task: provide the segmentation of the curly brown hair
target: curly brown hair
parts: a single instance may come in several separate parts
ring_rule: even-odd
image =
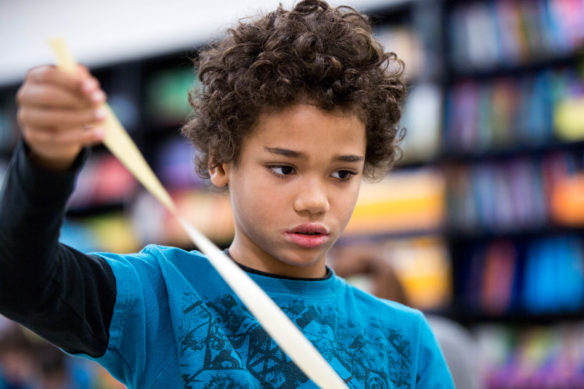
[[[243,138],[252,130],[259,115],[267,110],[278,110],[299,102],[308,102],[328,111],[336,109],[351,110],[359,115],[366,127],[365,177],[378,178],[390,169],[400,155],[398,123],[401,115],[401,103],[405,94],[403,75],[404,63],[392,52],[384,52],[383,47],[373,37],[368,17],[349,7],[331,8],[326,2],[318,0],[303,0],[288,12],[280,5],[277,10],[250,22],[240,22],[236,28],[229,30],[226,38],[199,54],[199,76],[202,87],[189,93],[189,101],[194,109],[194,115],[182,128],[183,134],[191,140],[197,150],[196,164],[197,172],[201,177],[209,178],[210,159],[215,166],[225,162],[237,162]]]

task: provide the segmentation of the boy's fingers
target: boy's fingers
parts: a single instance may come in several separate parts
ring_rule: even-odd
[[[80,64],[78,64],[78,71],[87,76],[90,76],[90,72],[88,67],[84,65]]]
[[[51,65],[43,65],[30,69],[27,74],[26,79],[31,82],[36,83],[46,83],[59,85],[67,89],[74,90],[79,90],[81,83],[85,77],[77,73],[71,73],[62,71]]]
[[[18,114],[18,121],[22,127],[60,127],[58,128],[74,127],[98,123],[104,119],[106,115],[106,111],[102,108],[74,109],[76,110],[58,109],[50,109],[35,107],[24,106],[19,109]]]
[[[39,149],[51,150],[57,153],[61,149],[65,149],[78,146],[86,146],[98,143],[103,140],[104,133],[104,129],[100,127],[83,128],[83,127],[69,129],[66,131],[57,131],[53,129],[40,127],[30,128],[24,131],[24,137],[27,142]]]
[[[71,93],[64,89],[59,87],[48,86],[45,84],[26,84],[17,92],[17,100],[20,106],[40,106],[60,108],[88,108],[88,102],[80,97],[79,95]],[[105,95],[103,95],[101,99],[105,100]]]
[[[70,73],[62,71],[54,66],[48,65],[32,68],[27,74],[27,80],[33,83],[42,84],[50,84],[57,85],[65,89],[78,93],[82,96],[88,98],[96,91],[100,90],[100,85],[98,80],[90,75],[88,71],[82,70]]]
[[[101,127],[88,127],[90,128],[80,127],[82,128],[71,129],[65,132],[60,132],[58,135],[58,142],[66,147],[72,145],[76,145],[78,144],[84,146],[92,145],[98,143],[102,141],[105,133],[104,129]]]

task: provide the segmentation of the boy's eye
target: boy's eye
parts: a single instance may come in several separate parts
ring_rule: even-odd
[[[271,171],[277,175],[284,176],[289,175],[294,173],[294,169],[293,167],[284,165],[285,166],[271,166],[269,167]]]
[[[352,178],[351,177],[355,175],[357,173],[347,170],[337,170],[339,171],[335,171],[332,176],[342,181],[347,181]]]

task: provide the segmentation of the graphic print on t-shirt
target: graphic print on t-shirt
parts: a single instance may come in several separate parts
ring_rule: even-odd
[[[180,365],[184,388],[272,388],[277,389],[315,387],[308,379],[282,351],[251,314],[233,295],[227,294],[206,303],[189,292],[183,295],[183,316],[179,328],[180,361],[188,361]],[[367,332],[363,331],[366,324],[349,320],[340,320],[334,308],[308,304],[301,300],[295,300],[280,307],[323,355],[350,388],[405,388],[409,386],[409,374],[411,362],[411,346],[398,331],[381,327],[380,320],[373,317],[366,323]]]

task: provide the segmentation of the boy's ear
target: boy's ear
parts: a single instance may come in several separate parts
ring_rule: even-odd
[[[213,185],[220,188],[224,187],[228,185],[230,164],[228,163],[220,163],[222,164],[217,164],[209,168],[210,179]]]

